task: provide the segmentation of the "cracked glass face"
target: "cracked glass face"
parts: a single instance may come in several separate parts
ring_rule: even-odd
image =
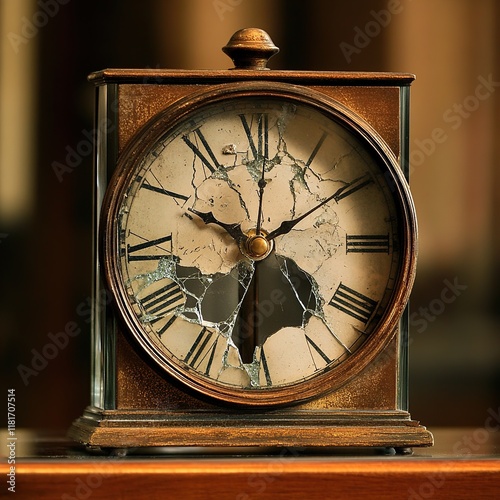
[[[392,306],[402,262],[400,210],[385,165],[364,140],[338,120],[310,104],[289,98],[246,96],[204,105],[158,138],[134,164],[117,203],[117,272],[123,297],[132,315],[137,335],[175,370],[202,382],[241,391],[270,391],[297,385],[331,371],[358,354]]]

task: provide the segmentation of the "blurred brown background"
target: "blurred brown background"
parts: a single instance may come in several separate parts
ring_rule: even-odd
[[[489,410],[500,407],[500,228],[500,3],[494,0],[395,0],[352,2],[337,0],[0,0],[0,338],[2,387],[17,389],[17,427],[67,428],[89,402],[89,301],[91,270],[91,181],[92,155],[87,143],[93,128],[93,87],[85,79],[90,72],[108,67],[227,68],[233,64],[220,50],[236,29],[255,26],[267,30],[281,51],[269,64],[275,69],[406,71],[418,75],[412,90],[411,129],[411,183],[420,224],[420,249],[418,274],[411,304],[411,362],[410,411],[427,426],[484,425]],[[49,360],[30,372],[35,357],[57,332],[63,331],[73,321],[82,331]],[[80,148],[79,163],[58,177],[53,162],[64,163],[69,151]]]

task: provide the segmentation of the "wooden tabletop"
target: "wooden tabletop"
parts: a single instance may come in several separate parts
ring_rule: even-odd
[[[303,498],[308,500],[344,499],[461,499],[500,498],[500,434],[496,428],[486,425],[480,428],[432,429],[436,445],[431,448],[415,449],[412,456],[384,454],[382,450],[316,450],[294,448],[272,449],[150,449],[142,453],[132,453],[125,457],[92,455],[75,446],[60,434],[51,435],[16,430],[15,457],[4,444],[9,437],[2,433],[2,478],[10,471],[9,458],[15,460],[15,498],[60,499],[68,500],[79,499],[197,499],[210,500],[288,499]],[[9,492],[9,475],[2,482],[0,497]]]

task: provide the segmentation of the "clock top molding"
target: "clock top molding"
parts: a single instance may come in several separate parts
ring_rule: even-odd
[[[318,71],[296,71],[270,70],[267,66],[268,60],[279,51],[265,31],[257,28],[246,28],[236,32],[222,50],[234,61],[234,68],[226,70],[192,70],[150,69],[105,69],[91,74],[89,79],[97,84],[108,83],[156,83],[189,82],[201,78],[208,83],[212,80],[218,83],[227,81],[260,79],[264,81],[283,81],[296,83],[321,85],[324,81],[329,83],[333,80],[343,85],[382,85],[395,84],[399,86],[410,85],[416,77],[409,73],[372,72]]]
[[[236,80],[255,80],[292,82],[296,84],[310,84],[321,85],[327,83],[331,85],[333,80],[340,85],[364,86],[368,85],[379,86],[393,85],[402,86],[410,86],[416,77],[410,73],[323,71],[319,72],[304,70],[274,70],[264,71],[247,69],[195,70],[171,69],[157,69],[153,68],[139,69],[112,68],[93,72],[88,79],[95,84],[118,83],[122,84],[131,83],[152,83],[156,84],[169,83],[190,83],[201,78],[208,83],[222,83]]]
[[[158,68],[136,69],[115,68],[98,71],[89,75],[89,80],[98,87],[108,89],[107,103],[119,103],[112,113],[118,112],[117,120],[125,124],[118,129],[118,147],[121,151],[133,134],[159,112],[183,97],[189,92],[206,89],[215,86],[238,82],[243,86],[249,82],[282,83],[290,86],[307,87],[317,91],[352,109],[376,130],[390,147],[395,155],[399,156],[401,145],[401,136],[399,128],[394,126],[393,118],[405,105],[401,100],[408,99],[402,89],[409,88],[416,77],[410,73],[372,72],[273,70],[267,68],[267,60],[278,51],[267,33],[257,28],[250,28],[237,31],[222,50],[233,59],[235,67],[231,69],[207,70],[164,69]],[[158,88],[166,89],[159,93]]]

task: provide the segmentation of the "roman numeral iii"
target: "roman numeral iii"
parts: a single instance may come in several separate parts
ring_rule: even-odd
[[[390,253],[390,245],[389,234],[384,235],[346,235],[346,253]]]

